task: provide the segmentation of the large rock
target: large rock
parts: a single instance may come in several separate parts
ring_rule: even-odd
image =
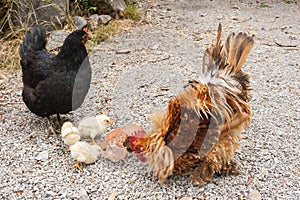
[[[80,16],[74,16],[73,18],[73,22],[75,26],[77,29],[81,29],[88,24],[85,18],[84,18]]]
[[[125,1],[123,0],[91,0],[90,3],[96,7],[97,7],[97,14],[104,15],[109,15],[115,18],[118,18],[119,14],[123,12],[125,10],[126,6]]]
[[[47,45],[47,49],[51,51],[52,50],[54,50],[61,47],[62,46],[64,41],[69,34],[67,31],[63,30],[59,30],[57,31],[51,32],[51,33],[48,40]]]
[[[111,22],[112,18],[110,15],[102,15],[94,14],[92,15],[91,15],[89,19],[90,19],[90,24],[92,29],[98,28],[96,27],[100,24],[108,24],[110,20]]]
[[[46,0],[48,1],[42,0],[18,0],[20,1],[15,1],[14,10],[17,12],[13,12],[12,20],[14,25],[17,27],[28,27],[38,23],[44,24],[47,31],[55,29],[55,27],[59,26],[63,26],[63,24],[67,18],[67,4],[68,0]]]

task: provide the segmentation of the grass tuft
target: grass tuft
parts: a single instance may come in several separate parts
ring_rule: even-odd
[[[9,40],[1,39],[0,41],[2,45],[0,47],[0,70],[13,71],[19,69],[20,69],[20,61],[19,50],[20,44],[22,40],[23,36],[21,36],[18,38],[11,39]]]
[[[298,4],[300,1],[298,0],[284,0],[285,3],[290,4]]]
[[[270,6],[266,3],[261,3],[260,6],[262,8],[266,8]]]
[[[0,44],[0,71],[4,70],[8,71],[12,71],[20,69],[20,63],[19,48],[23,38],[25,34],[29,27],[25,28],[20,28],[18,29],[13,26],[12,19],[12,12],[17,12],[12,9],[19,3],[15,0],[7,0],[5,5],[0,7]],[[94,46],[100,43],[105,40],[109,40],[112,36],[118,33],[128,29],[133,26],[134,22],[140,19],[140,14],[137,6],[132,3],[128,3],[127,2],[127,7],[124,13],[124,19],[120,20],[112,20],[106,25],[101,24],[94,30],[90,32],[91,36],[91,40],[87,44],[87,49],[90,53]],[[69,31],[73,31],[75,28],[72,23],[71,16],[69,16],[68,24],[63,28]],[[75,0],[81,3],[87,1]]]
[[[126,1],[126,7],[123,14],[124,16],[124,18],[134,20],[132,21],[136,21],[140,20],[141,16],[140,12],[137,6],[137,5],[134,4],[130,2]]]
[[[1,44],[0,47],[0,70],[12,71],[20,69],[20,63],[19,48],[23,38],[25,34],[25,29],[21,31],[18,31],[17,36],[15,34],[12,38],[12,35],[0,39]],[[95,30],[90,32],[91,36],[91,40],[87,44],[87,48],[88,52],[91,52],[94,46],[101,43],[103,41],[108,40],[114,35],[125,30],[127,30],[132,27],[134,22],[132,20],[128,20],[114,20],[110,21],[107,25],[99,25]],[[68,30],[73,30],[70,26]]]
[[[108,40],[114,35],[125,30],[127,30],[133,26],[133,22],[132,20],[128,20],[124,19],[126,20],[114,20],[110,21],[107,25],[101,24],[93,31],[91,33],[91,39],[89,43],[88,41],[87,48],[88,50],[93,48],[92,47],[94,46],[101,43],[103,41]]]

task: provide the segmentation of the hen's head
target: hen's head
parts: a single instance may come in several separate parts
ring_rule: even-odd
[[[132,152],[134,152],[139,160],[143,162],[146,162],[146,158],[144,156],[144,150],[142,145],[140,143],[139,145],[139,140],[145,136],[145,132],[143,131],[137,130],[139,131],[133,132],[135,133],[131,136],[129,136],[130,147],[131,147]]]
[[[84,27],[80,30],[73,31],[71,34],[69,34],[65,41],[66,44],[66,42],[74,45],[75,44],[79,44],[81,43],[85,45],[86,43],[90,38],[89,34],[88,33],[87,27],[86,26]]]
[[[90,38],[90,36],[89,36],[87,27],[86,26],[82,28],[82,30],[84,33],[82,37],[82,41],[85,45],[87,42]]]

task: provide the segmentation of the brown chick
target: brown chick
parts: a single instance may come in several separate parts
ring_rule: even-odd
[[[206,50],[203,58],[202,73],[198,81],[190,81],[184,88],[182,92],[169,100],[167,108],[164,113],[155,113],[150,116],[153,122],[152,130],[143,138],[138,139],[134,144],[137,147],[131,148],[138,152],[143,152],[149,169],[159,180],[162,184],[171,174],[190,175],[192,183],[202,185],[211,181],[214,173],[225,174],[237,174],[236,164],[233,160],[233,153],[238,149],[242,131],[246,129],[250,123],[251,110],[248,104],[250,100],[249,92],[250,88],[249,76],[240,70],[245,61],[254,43],[253,38],[248,36],[244,33],[233,33],[228,36],[224,45],[221,44],[221,23],[218,28],[216,43],[212,45]]]

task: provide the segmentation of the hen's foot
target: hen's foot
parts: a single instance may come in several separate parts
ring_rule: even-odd
[[[54,127],[51,121],[50,117],[47,117],[48,132],[50,134],[54,134],[56,138],[56,134],[61,134],[59,133],[61,132],[54,128]]]
[[[212,182],[212,178],[214,174],[214,172],[213,170],[207,163],[203,162],[198,166],[192,174],[191,181],[192,184],[201,186],[206,184],[210,182]]]
[[[56,138],[57,136],[55,135],[61,132],[59,131],[54,128],[52,123],[50,117],[47,117],[48,132],[50,136],[52,133]]]

